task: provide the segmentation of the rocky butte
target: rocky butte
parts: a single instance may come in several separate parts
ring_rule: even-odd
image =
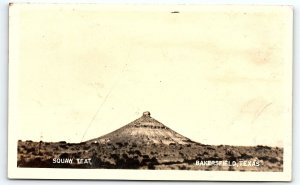
[[[151,117],[150,111],[145,111],[141,117],[115,131],[101,137],[87,141],[87,143],[99,143],[103,144],[112,143],[122,142],[124,141],[137,143],[145,145],[155,144],[159,144],[166,145],[173,144],[182,145],[189,144],[193,141],[179,134],[158,121]]]

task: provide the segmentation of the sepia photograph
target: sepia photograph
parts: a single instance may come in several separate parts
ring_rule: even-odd
[[[241,181],[290,181],[292,173],[292,106],[293,10],[292,6],[266,5],[252,5],[124,4],[61,4],[9,3],[9,77],[8,130],[8,177],[15,179],[114,179],[141,180],[218,180]]]

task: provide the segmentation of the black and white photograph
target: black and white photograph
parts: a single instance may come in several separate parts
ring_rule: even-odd
[[[290,181],[292,173],[292,120],[293,10],[292,6],[282,5],[213,5],[171,4],[61,4],[9,3],[9,90],[8,113],[8,177],[15,179],[31,178],[46,179],[115,179],[142,180],[219,180],[242,181]]]

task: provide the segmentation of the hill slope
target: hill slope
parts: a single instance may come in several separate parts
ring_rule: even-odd
[[[133,142],[143,144],[167,144],[165,145],[174,144],[188,144],[192,142],[190,139],[179,134],[153,118],[150,115],[149,111],[143,113],[142,117],[141,117],[126,125],[110,133],[105,135],[98,138],[87,141],[87,143],[99,143],[103,144],[108,143],[114,143],[124,141]]]

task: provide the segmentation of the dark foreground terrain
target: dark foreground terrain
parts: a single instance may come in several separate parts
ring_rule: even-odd
[[[18,141],[18,167],[60,168],[92,168],[121,169],[169,169],[192,170],[204,170],[209,171],[213,170],[244,171],[283,171],[283,149],[275,147],[261,146],[250,147],[221,145],[218,146],[204,145],[192,142],[183,145],[179,144],[148,144],[121,142],[101,144],[99,143],[87,143],[87,142],[76,144],[61,142],[52,143],[46,142]]]
[[[164,169],[197,170],[256,171],[283,171],[283,149],[278,147],[258,146],[253,146],[249,147],[243,146],[235,146],[221,145],[217,146],[205,145],[195,142],[171,129],[165,125],[151,117],[150,111],[145,111],[141,117],[112,132],[97,138],[80,143],[52,142],[46,142],[18,141],[18,158],[17,167],[24,167],[57,168],[94,168],[117,169]]]

